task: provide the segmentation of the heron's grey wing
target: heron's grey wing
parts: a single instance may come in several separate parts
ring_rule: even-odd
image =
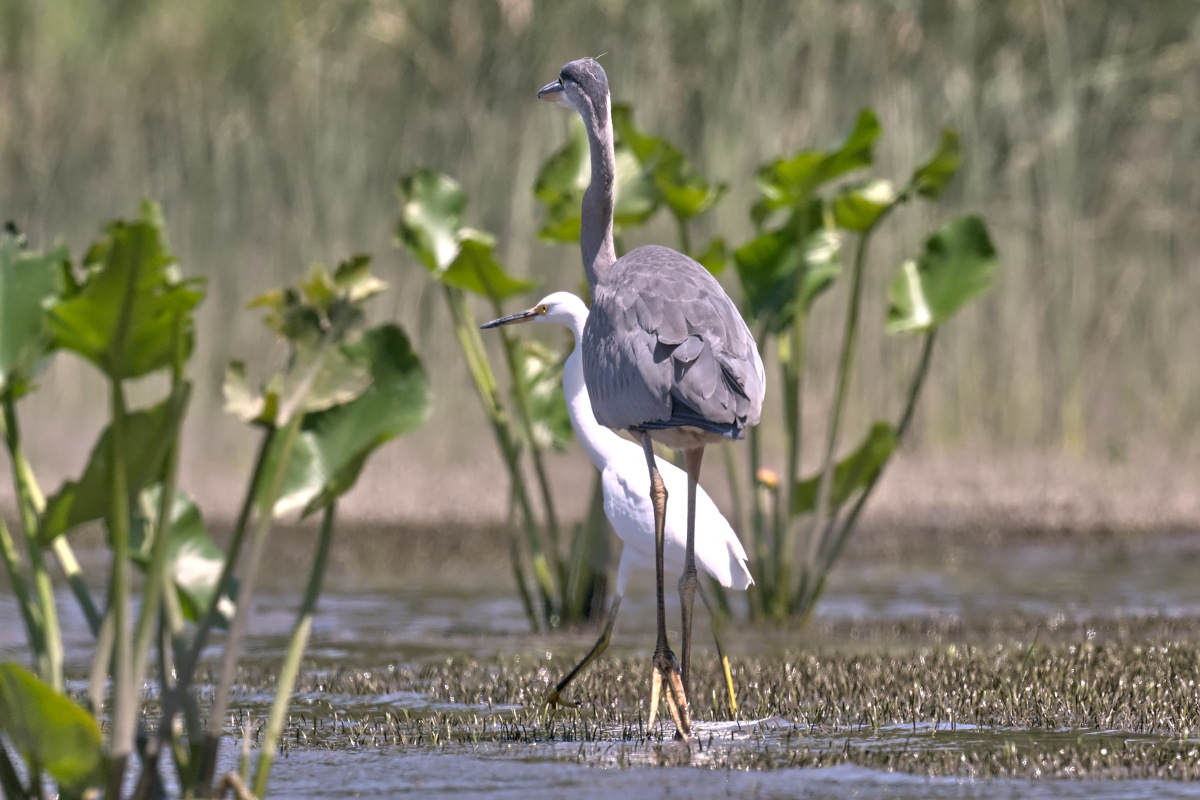
[[[690,425],[740,438],[744,426],[758,424],[764,389],[761,361],[749,330],[719,283],[699,263],[669,248],[648,245],[631,251],[614,265],[613,280],[597,292],[597,304],[606,306],[610,340],[617,351],[609,354],[624,376],[622,384],[627,392],[636,375],[643,385],[642,391],[634,392],[637,410],[654,412],[640,423],[646,427],[669,427]]]

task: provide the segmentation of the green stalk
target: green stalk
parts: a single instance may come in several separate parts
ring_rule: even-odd
[[[755,562],[755,583],[748,589],[752,611],[755,617],[762,618],[765,614],[774,580],[773,561],[768,541],[764,507],[763,488],[757,480],[761,462],[760,429],[756,426],[749,430],[747,437],[748,449],[749,484],[752,488],[751,495],[751,524],[752,546]]]
[[[822,534],[829,511],[830,498],[835,462],[835,455],[842,417],[845,408],[854,357],[857,348],[859,324],[861,313],[863,275],[871,228],[860,235],[852,269],[850,292],[838,368],[838,375],[822,466],[805,570],[811,574],[817,567],[817,559],[824,545]]]
[[[917,370],[909,387],[904,408],[896,429],[897,444],[902,441],[905,433],[909,427],[925,380],[927,376],[936,337],[936,329],[930,329],[925,336]],[[836,562],[861,512],[883,473],[882,467],[863,489],[835,536],[822,564],[821,571],[822,575],[827,574]],[[811,597],[810,603],[815,604],[820,592]]]
[[[273,505],[281,490],[288,464],[305,415],[297,411],[289,417],[282,431],[283,438],[280,447],[280,453],[267,482],[267,494],[258,498],[258,509],[246,570],[239,589],[236,612],[227,634],[220,677],[209,722],[202,763],[199,775],[202,786],[210,788],[215,770],[217,750],[224,731],[224,719],[229,703],[229,696],[241,645],[244,638],[256,581],[265,550],[266,541],[273,522]]]
[[[163,588],[171,583],[166,574],[168,570],[167,557],[170,534],[170,523],[178,474],[180,432],[177,427],[167,453],[151,547],[150,560],[142,593],[143,600],[135,630],[132,675],[136,685],[140,686],[144,675],[154,629],[159,617],[160,600]],[[175,385],[172,391],[172,403],[180,410],[172,412],[175,419],[182,419],[190,397],[191,384],[180,380],[178,374],[174,375]]]
[[[83,576],[82,570],[65,535],[60,535],[53,540],[52,547],[72,591],[83,613],[94,638],[98,635],[101,623],[102,616],[94,600]]]
[[[511,425],[500,402],[496,380],[488,364],[481,339],[473,322],[465,297],[461,291],[448,286],[443,286],[454,329],[465,358],[477,392],[493,430],[510,475],[513,491],[523,516],[526,537],[530,550],[536,582],[544,598],[552,598],[560,596],[536,530],[536,524],[529,495],[519,463],[520,449],[512,434]]]
[[[276,692],[270,712],[253,783],[253,792],[256,797],[265,797],[268,779],[274,760],[278,742],[303,654],[307,647],[333,535],[336,503],[326,506],[324,514],[316,553],[295,628],[277,681]]]
[[[26,628],[28,640],[35,653],[45,648],[42,644],[42,628],[38,609],[32,601],[10,531],[2,518],[0,518],[0,553],[3,557],[13,591],[18,603]]]
[[[110,757],[113,762],[112,785],[118,786],[133,745],[134,722],[137,715],[138,694],[132,682],[132,653],[127,618],[130,583],[130,501],[126,459],[126,405],[121,381],[113,377],[110,381],[112,418],[111,427],[111,492],[108,525],[113,555],[108,614],[112,621],[113,635],[112,680],[113,684],[112,735],[110,742]]]
[[[39,538],[40,524],[40,506],[44,508],[44,501],[30,465],[26,459],[21,444],[14,400],[9,393],[3,397],[3,429],[13,468],[13,478],[32,571],[32,581],[37,600],[40,635],[33,639],[40,677],[58,692],[64,691],[62,640],[51,578],[47,568]]]

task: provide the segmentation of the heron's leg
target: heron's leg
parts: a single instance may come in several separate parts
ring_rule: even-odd
[[[576,707],[575,703],[562,700],[561,694],[575,677],[604,652],[609,645],[622,598],[619,594],[614,596],[606,624],[598,640],[588,653],[556,686],[546,699],[544,703],[548,706],[562,705],[569,707]]]
[[[704,451],[702,447],[685,450],[685,458],[688,477],[687,522],[685,561],[684,570],[678,585],[681,605],[682,625],[682,682],[685,694],[690,690],[690,661],[692,614],[695,594],[698,586],[697,570],[695,564],[695,532],[696,498],[700,468]]]
[[[665,515],[667,496],[665,485],[657,467],[649,432],[635,429],[634,433],[642,442],[650,475],[651,498],[654,507],[655,525],[655,554],[657,621],[657,638],[653,662],[654,670],[650,710],[647,729],[651,728],[657,715],[658,702],[664,678],[666,680],[668,706],[675,719],[678,733],[686,739],[690,731],[690,719],[686,698],[675,657],[668,644],[665,619],[664,562]]]
[[[716,647],[728,695],[728,706],[731,714],[736,714],[738,707],[728,658],[724,652],[720,637],[719,630],[721,626],[720,617],[702,584],[698,584],[698,590],[701,598],[709,614],[710,620],[710,628]]]

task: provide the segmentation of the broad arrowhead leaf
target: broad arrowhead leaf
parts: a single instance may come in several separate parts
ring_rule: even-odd
[[[897,442],[895,432],[891,425],[885,422],[875,422],[862,443],[848,456],[835,465],[830,492],[830,509],[836,509],[846,502],[855,492],[864,487],[875,478],[894,452]],[[815,511],[821,476],[818,474],[798,482],[793,493],[791,508],[793,516]]]
[[[92,362],[113,380],[131,379],[171,365],[177,356],[186,358],[192,348],[193,330],[192,311],[202,298],[201,279],[181,280],[166,244],[157,210],[147,205],[139,222],[116,221],[108,226],[106,237],[92,246],[84,263],[91,266],[77,294],[50,305],[48,322],[57,346],[77,353]],[[183,335],[184,353],[178,353],[176,334]]]
[[[797,296],[797,282],[803,272],[802,298],[807,308],[840,275],[840,240],[836,232],[819,227],[808,235],[803,248],[796,240],[794,227],[788,226],[761,235],[735,251],[734,258],[748,311],[756,326],[762,324],[769,333],[781,333],[792,324]]]
[[[49,352],[52,339],[45,319],[45,305],[63,289],[64,264],[68,259],[64,244],[45,254],[25,250],[20,235],[6,232],[0,235],[0,393],[19,397],[29,389],[40,364]]]
[[[60,693],[14,662],[2,662],[0,666],[0,730],[28,765],[36,764],[47,771],[68,792],[79,796],[84,788],[98,784],[102,776],[103,756],[101,731],[92,716],[74,701]]]
[[[363,254],[357,254],[341,262],[336,269],[333,278],[338,294],[351,303],[358,304],[386,290],[387,284],[373,275],[370,271],[371,256]]]
[[[372,382],[366,391],[350,402],[306,416],[285,473],[284,486],[272,509],[277,516],[302,508],[305,515],[326,506],[352,487],[370,453],[388,440],[419,427],[427,418],[430,411],[430,391],[427,376],[402,329],[390,324],[369,329],[358,342],[343,347],[348,356],[369,365]],[[278,442],[268,457],[266,470],[273,470],[282,443]]]
[[[462,227],[462,214],[468,200],[460,185],[450,177],[427,169],[421,169],[400,180],[401,213],[397,237],[432,271],[446,269],[458,254],[457,232]]]
[[[535,340],[520,340],[517,344],[517,378],[522,384],[530,413],[535,444],[540,448],[552,447],[561,451],[570,445],[573,435],[561,384],[563,364],[563,359]]]
[[[206,528],[198,507],[193,500],[181,491],[176,490],[167,531],[168,540],[167,551],[168,572],[174,582],[184,615],[190,621],[197,622],[205,614],[214,597],[226,557],[212,540]],[[131,540],[132,560],[144,570],[150,563],[152,541],[143,534],[147,530],[154,530],[161,497],[161,484],[157,484],[143,491],[143,502],[139,505],[146,513],[141,526],[134,526],[134,532],[142,532],[142,538]],[[232,582],[226,595],[218,604],[218,621],[224,627],[231,620],[235,609],[236,582]]]
[[[443,282],[486,297],[501,301],[524,292],[536,285],[533,281],[512,278],[493,257],[493,246],[490,240],[469,235],[460,240],[460,249],[457,256],[440,277]]]
[[[76,481],[66,481],[55,494],[48,498],[40,533],[40,542],[47,546],[58,536],[83,523],[105,518],[111,508],[111,426],[104,429],[92,451],[82,476]],[[177,436],[185,408],[183,402],[169,398],[155,406],[128,414],[125,428],[127,476],[131,494],[159,481],[170,442]]]
[[[998,260],[984,222],[978,216],[965,216],[949,222],[928,238],[918,259],[905,261],[893,280],[888,291],[889,307],[886,328],[889,333],[926,331],[941,324],[960,308],[990,287]]]
[[[630,148],[644,171],[650,176],[661,198],[679,220],[685,221],[711,207],[724,193],[727,187],[723,184],[711,184],[688,162],[682,151],[665,139],[649,135],[637,128],[632,121],[632,111],[628,105],[618,104],[612,110],[613,125],[619,141]]]
[[[872,229],[896,201],[898,196],[891,182],[883,179],[875,179],[845,187],[835,197],[832,203],[834,218],[838,227],[855,232],[862,233]]]
[[[957,132],[948,129],[943,131],[938,148],[928,160],[914,171],[910,183],[919,195],[934,200],[939,197],[956,173],[961,163],[961,156]]]
[[[869,108],[860,113],[852,131],[841,144],[830,150],[822,151],[804,150],[791,157],[766,164],[757,171],[756,180],[764,197],[752,207],[751,215],[757,225],[762,225],[775,210],[806,205],[815,191],[822,185],[846,173],[869,166],[873,163],[874,144],[881,130],[877,117]]]

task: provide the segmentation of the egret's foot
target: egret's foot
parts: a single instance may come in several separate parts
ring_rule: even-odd
[[[562,699],[560,693],[560,689],[556,688],[550,692],[545,699],[543,704],[548,710],[556,707],[577,708],[578,703]]]
[[[673,653],[669,650],[655,653],[649,716],[647,727],[647,731],[651,730],[657,718],[658,706],[663,694],[663,684],[666,683],[666,698],[668,709],[676,726],[677,737],[687,741],[690,735],[690,715],[688,705],[681,678],[680,670]]]
[[[731,715],[736,715],[738,711],[738,706],[730,667],[728,658],[722,654],[721,660],[727,691],[729,711]]]

